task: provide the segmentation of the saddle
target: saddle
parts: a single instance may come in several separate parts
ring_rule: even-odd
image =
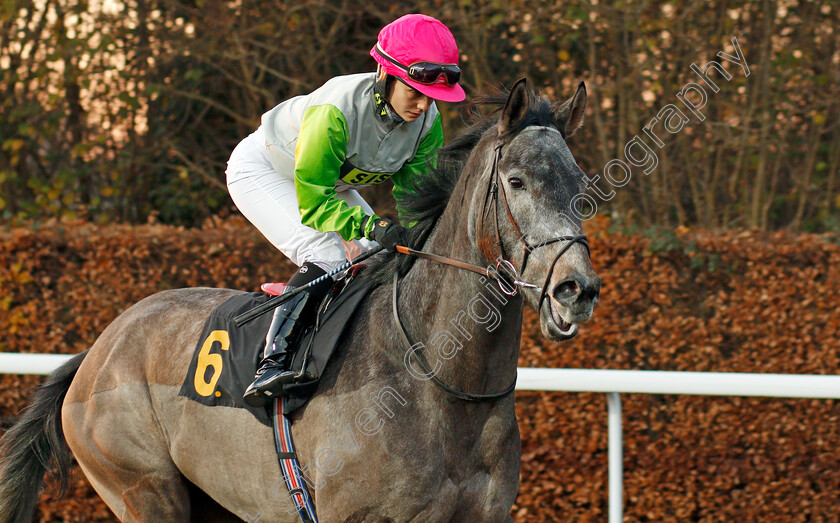
[[[271,426],[271,416],[268,408],[253,408],[242,402],[242,394],[251,382],[259,362],[272,314],[264,314],[239,328],[235,326],[233,318],[264,303],[282,290],[282,285],[270,284],[262,288],[268,292],[245,293],[230,298],[215,308],[205,322],[179,395],[209,406],[222,406],[246,409],[264,425]],[[298,381],[284,386],[283,414],[287,415],[302,407],[317,390],[329,362],[360,304],[372,288],[372,283],[362,276],[364,265],[356,265],[347,270],[344,277],[335,283],[320,305],[313,325],[308,326],[299,339],[299,345],[294,352],[290,368],[302,377]]]
[[[366,279],[360,276],[365,266],[361,264],[350,267],[342,279],[335,283],[321,303],[313,325],[307,327],[299,340],[299,345],[294,350],[290,368],[302,377],[298,381],[284,385],[283,389],[285,398],[283,415],[288,415],[304,405],[316,391],[326,368],[346,329],[355,315],[361,302],[368,294],[372,288],[372,284]]]

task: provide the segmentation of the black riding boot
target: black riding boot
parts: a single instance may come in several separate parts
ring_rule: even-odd
[[[292,382],[295,374],[288,366],[300,334],[309,323],[322,299],[333,283],[333,279],[329,278],[314,287],[300,293],[275,309],[272,321],[267,336],[262,360],[255,376],[255,380],[245,391],[243,399],[248,406],[257,407],[264,406],[282,392],[283,385]],[[308,262],[303,264],[299,270],[289,281],[283,292],[289,292],[312,281],[327,273],[319,267]]]

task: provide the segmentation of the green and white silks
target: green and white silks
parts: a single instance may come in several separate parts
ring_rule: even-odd
[[[393,180],[395,198],[409,190],[413,178],[424,174],[435,161],[437,150],[444,144],[440,116],[434,102],[419,120],[394,125],[377,117],[374,89],[375,73],[366,73],[333,78],[311,94],[292,98],[278,105],[263,115],[262,122],[268,160],[279,174],[294,177],[301,221],[305,225],[321,232],[336,231],[345,241],[361,238],[360,228],[365,212],[360,206],[351,207],[342,199],[336,197],[337,192],[381,183],[389,178]],[[371,229],[375,220],[370,220],[367,227]]]

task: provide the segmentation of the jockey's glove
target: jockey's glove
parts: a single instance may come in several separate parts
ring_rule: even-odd
[[[396,245],[408,246],[408,229],[400,225],[393,223],[390,219],[384,218],[377,218],[375,223],[370,233],[370,239],[385,247],[386,251],[393,252]],[[364,226],[367,220],[372,217],[368,216],[363,223],[362,229],[364,230]]]

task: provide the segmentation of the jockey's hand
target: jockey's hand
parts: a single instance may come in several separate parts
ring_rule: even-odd
[[[396,245],[408,246],[408,229],[400,225],[394,223],[390,220],[386,218],[378,218],[375,223],[370,235],[370,239],[385,247],[388,252],[393,252]]]

